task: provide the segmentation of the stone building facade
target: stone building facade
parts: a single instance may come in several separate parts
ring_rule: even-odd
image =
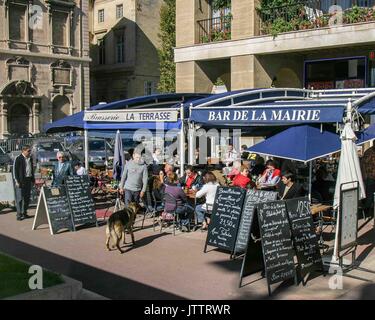
[[[176,47],[175,52],[177,92],[211,92],[218,79],[225,84],[227,90],[234,90],[252,88],[287,87],[325,89],[343,89],[361,87],[375,87],[375,0],[358,1],[336,0],[312,0],[305,3],[276,7],[262,13],[258,9],[260,5],[260,0],[232,0],[229,8],[213,11],[208,0],[176,0]],[[281,25],[288,26],[289,30],[282,30],[276,34],[272,31]]]
[[[159,45],[158,35],[160,28],[160,9],[164,0],[90,0],[90,46],[92,60],[91,69],[91,93],[92,105],[101,102],[108,102],[156,93],[160,76],[157,49]]]
[[[39,134],[45,124],[72,114],[90,106],[89,62],[88,1],[82,0],[0,0],[0,138],[26,133]]]

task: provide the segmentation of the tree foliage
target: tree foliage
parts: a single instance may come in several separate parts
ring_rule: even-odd
[[[231,6],[231,0],[211,0],[211,8],[214,10],[218,10],[228,8],[232,7]]]
[[[164,0],[164,3],[161,8],[160,15],[160,29],[159,38],[161,42],[161,46],[158,51],[159,59],[160,77],[160,81],[158,87],[159,92],[167,93],[171,93],[175,92],[175,81],[176,75],[174,57],[174,48],[176,44],[176,0]]]

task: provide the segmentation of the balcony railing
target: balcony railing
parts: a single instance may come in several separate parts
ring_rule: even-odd
[[[313,29],[331,26],[336,26],[355,23],[375,21],[375,0],[308,0],[294,3],[296,4],[277,7],[263,8],[257,10],[260,18],[260,35],[266,35],[270,34],[275,36],[280,33],[293,31]]]
[[[218,41],[223,41],[231,39],[231,25],[232,15],[226,15],[219,17],[210,19],[206,19],[197,21],[198,43],[206,43]]]

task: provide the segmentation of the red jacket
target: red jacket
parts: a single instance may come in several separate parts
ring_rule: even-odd
[[[251,183],[251,179],[242,175],[243,174],[237,174],[233,180],[233,186],[241,187],[242,188],[246,189],[247,187],[247,185]]]

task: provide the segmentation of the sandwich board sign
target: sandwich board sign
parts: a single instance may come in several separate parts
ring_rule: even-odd
[[[59,231],[63,229],[67,229],[71,231],[75,231],[75,228],[72,215],[68,197],[67,192],[65,186],[55,187],[46,187],[44,186],[40,194],[38,201],[37,208],[32,229],[35,230],[40,226],[45,224],[49,225],[51,235],[55,234]]]

